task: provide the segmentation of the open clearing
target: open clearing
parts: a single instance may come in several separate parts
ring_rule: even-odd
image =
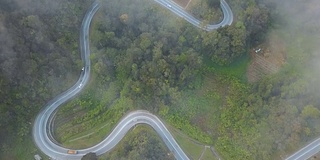
[[[258,46],[250,51],[250,53],[252,60],[247,70],[247,78],[249,82],[255,82],[262,78],[262,77],[266,75],[271,74],[278,72],[281,67],[286,61],[286,55],[285,44],[283,40],[278,36],[277,37],[276,33],[271,33],[266,43]]]
[[[178,143],[185,152],[189,157],[190,158],[195,160],[197,159],[201,160],[205,160],[209,158],[210,160],[214,160],[217,159],[214,154],[210,151],[211,146],[206,146],[196,141],[191,139],[187,136],[182,133],[176,129],[169,127],[170,131]]]

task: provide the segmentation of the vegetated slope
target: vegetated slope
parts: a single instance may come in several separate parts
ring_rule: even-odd
[[[142,159],[159,160],[171,160],[175,159],[172,153],[167,149],[165,145],[157,134],[151,128],[144,125],[138,125],[129,132],[121,142],[109,153],[107,153],[100,158],[113,159],[127,159],[138,160]]]
[[[223,18],[223,14],[220,8],[220,0],[192,0],[188,1],[186,0],[186,2],[189,2],[185,5],[189,5],[184,8],[197,18],[202,20],[206,23],[216,23],[222,20]]]
[[[61,117],[76,114],[78,108],[83,108],[87,111],[81,116],[75,118],[60,128],[61,136],[68,135],[61,139],[63,143],[82,136],[78,133],[89,129],[93,130],[97,127],[109,122],[116,123],[109,117],[114,111],[117,118],[130,109],[146,109],[152,112],[161,114],[165,120],[191,137],[204,143],[213,144],[214,140],[227,131],[222,123],[215,123],[210,120],[219,118],[215,117],[209,120],[211,125],[221,127],[221,133],[216,130],[211,134],[195,125],[193,121],[193,113],[202,112],[202,105],[193,105],[192,110],[186,110],[187,106],[180,105],[182,100],[195,104],[202,103],[208,106],[207,99],[202,100],[201,98],[209,98],[212,102],[220,97],[213,94],[203,97],[196,97],[189,100],[185,94],[200,87],[207,72],[214,72],[216,69],[203,64],[203,57],[209,57],[209,63],[215,63],[221,65],[226,65],[235,61],[245,53],[250,44],[261,39],[251,41],[253,34],[249,29],[257,27],[254,31],[263,31],[267,28],[259,28],[251,21],[258,21],[261,17],[268,16],[267,12],[260,12],[260,8],[253,3],[244,2],[243,8],[238,8],[239,13],[248,10],[245,14],[241,14],[240,20],[231,26],[211,32],[206,32],[198,29],[166,10],[149,1],[137,1],[137,3],[131,3],[127,0],[120,1],[105,1],[106,5],[102,7],[94,22],[91,34],[92,50],[93,77],[95,82],[84,94],[88,99],[77,98],[66,106],[64,113],[60,112]],[[230,86],[224,97],[222,101],[210,106],[219,111],[218,104],[222,104],[220,113],[227,112],[224,123],[229,123],[231,115],[236,115],[237,119],[249,115],[245,107],[234,111],[245,99],[248,87],[232,76],[216,74],[218,81],[223,82],[225,86]],[[225,143],[228,137],[221,137],[220,146],[227,146],[225,152],[220,148],[224,155],[233,147],[240,144]],[[232,155],[238,155],[243,158],[247,153],[241,149],[233,151]],[[269,21],[268,18],[260,20],[258,25],[264,26]],[[113,88],[110,93],[114,93],[118,96],[109,98],[109,88]],[[129,109],[124,103],[116,105],[120,102],[128,102]],[[69,128],[70,124],[81,127]],[[240,121],[237,127],[242,125],[244,121]],[[230,105],[227,110],[223,109],[226,105]],[[254,12],[248,12],[253,9],[258,9]],[[242,130],[247,134],[250,130]],[[226,124],[225,127],[232,127]],[[249,122],[246,126],[251,126]]]
[[[36,151],[31,141],[30,133],[32,125],[33,119],[43,105],[53,97],[60,93],[74,83],[77,78],[81,69],[80,56],[78,49],[78,29],[80,25],[84,11],[90,5],[90,1],[35,1],[28,0],[24,1],[15,0],[11,1],[7,0],[0,1],[0,68],[0,95],[2,98],[0,105],[0,149],[0,159],[27,159],[33,159],[31,154]],[[31,146],[23,146],[19,144],[27,144]]]
[[[93,54],[91,58],[93,63],[93,77],[97,79],[97,85],[101,85],[95,94],[88,93],[88,98],[81,101],[74,100],[80,104],[71,103],[65,113],[71,114],[72,106],[76,104],[78,108],[85,108],[87,112],[84,116],[77,119],[76,123],[82,123],[96,117],[96,119],[87,124],[93,127],[106,121],[111,114],[120,117],[125,111],[138,107],[156,112],[169,105],[170,111],[180,98],[182,93],[187,90],[196,88],[200,86],[203,73],[207,71],[201,62],[204,54],[208,55],[214,63],[225,65],[234,61],[244,53],[254,35],[266,29],[260,26],[267,26],[268,18],[264,19],[268,14],[260,11],[253,1],[239,2],[232,2],[243,7],[236,8],[233,4],[236,13],[244,17],[238,17],[239,21],[233,25],[210,33],[201,31],[175,16],[168,11],[161,8],[150,1],[144,1],[139,3],[129,3],[132,1],[107,1],[108,5],[102,8],[101,20],[95,24],[92,35]],[[34,3],[17,3],[20,1],[10,1],[9,6],[4,14],[8,17],[13,15],[13,19],[5,18],[5,30],[12,29],[15,37],[12,41],[13,45],[2,45],[2,50],[15,49],[19,56],[9,57],[15,54],[6,54],[1,61],[2,68],[1,75],[3,89],[1,93],[5,100],[1,107],[1,125],[7,130],[1,130],[1,135],[9,135],[8,141],[14,137],[21,140],[27,136],[32,125],[28,124],[43,104],[73,83],[82,67],[78,52],[78,31],[83,11],[91,3],[82,1],[80,3],[73,1],[67,3],[59,2],[55,3],[47,1],[38,4],[45,5],[40,7],[42,12],[37,13],[37,8],[33,6],[29,7],[22,12],[13,12],[15,5],[22,6]],[[188,123],[184,123],[186,127],[184,131],[190,136],[198,139],[204,142],[211,142],[212,138],[208,136],[202,131]],[[6,142],[1,145],[6,155],[17,155]],[[52,11],[46,9],[48,5],[57,9]],[[3,37],[9,37],[5,34],[12,32],[1,32]],[[187,121],[189,119],[182,119],[182,121],[171,121],[174,123]],[[108,106],[115,106],[113,110],[109,110]],[[112,91],[102,92],[110,87]],[[7,43],[11,41],[7,38],[3,38]],[[53,86],[45,90],[48,84]],[[70,77],[69,70],[74,70]],[[79,132],[89,128],[83,127]],[[245,10],[247,14],[239,14]],[[58,71],[52,69],[59,66]],[[254,22],[259,20],[257,27]],[[238,149],[234,154],[239,154]],[[13,68],[12,65],[19,65]],[[16,69],[10,72],[11,68]],[[44,36],[48,32],[48,37]],[[239,85],[238,81],[235,86]]]
[[[315,42],[309,43],[319,36],[315,34],[302,35],[308,31],[293,27],[289,30],[276,28],[276,32],[286,40],[287,62],[277,74],[264,77],[252,85],[247,84],[234,77],[227,74],[217,74],[217,69],[202,65],[185,67],[186,64],[197,64],[195,60],[203,54],[209,55],[214,62],[222,64],[229,64],[244,53],[242,46],[260,44],[264,38],[257,31],[266,31],[263,27],[267,24],[265,9],[255,9],[254,1],[232,1],[233,9],[238,13],[245,10],[247,14],[239,14],[238,21],[233,26],[209,33],[199,31],[183,23],[171,25],[149,12],[150,16],[142,14],[132,14],[133,11],[114,7],[105,10],[116,10],[110,18],[100,18],[107,21],[97,22],[93,32],[97,38],[92,38],[96,54],[91,57],[95,61],[94,72],[100,80],[99,85],[118,81],[113,85],[118,86],[121,98],[131,99],[134,105],[158,113],[174,126],[190,136],[204,143],[214,143],[217,150],[224,159],[278,159],[297,149],[302,144],[316,136],[319,131],[318,123],[319,119],[319,93],[317,72],[317,65],[311,59],[316,62],[318,53],[313,50]],[[91,104],[92,111],[88,117],[104,113],[96,110]],[[198,71],[187,75],[189,67],[195,67]],[[149,11],[162,11],[152,7],[143,9]],[[209,76],[205,81],[199,80],[202,76]],[[101,108],[109,106],[102,102]],[[135,21],[129,16],[137,16]],[[127,111],[121,109],[115,113]],[[318,29],[311,27],[313,31]],[[165,26],[170,26],[167,30]],[[246,43],[243,42],[245,36]]]
[[[261,80],[250,85],[241,83],[238,80],[213,74],[214,78],[210,77],[208,81],[212,80],[215,83],[205,83],[202,88],[203,97],[209,96],[221,104],[215,105],[212,101],[208,106],[198,102],[200,101],[205,102],[211,99],[205,101],[197,97],[195,93],[190,93],[192,99],[198,100],[183,106],[192,106],[191,114],[179,108],[183,113],[178,116],[187,117],[183,119],[190,119],[210,135],[212,135],[216,148],[223,157],[227,159],[280,159],[285,157],[319,135],[319,108],[320,104],[319,99],[320,93],[319,82],[319,52],[318,48],[319,40],[319,33],[314,31],[319,30],[319,25],[315,25],[314,20],[309,23],[295,23],[298,21],[304,21],[306,17],[314,17],[313,13],[308,16],[308,12],[300,9],[298,13],[296,9],[292,14],[280,14],[275,18],[273,31],[285,42],[285,48],[286,54],[276,58],[281,62],[283,57],[286,61],[277,73],[269,75],[263,76]],[[295,20],[295,14],[302,14],[303,20]],[[303,8],[317,2],[302,3]],[[193,110],[193,107],[200,108],[206,112],[202,113],[197,109]],[[279,46],[279,41],[272,41]],[[289,7],[293,4],[288,2]],[[271,48],[275,44],[270,44]]]

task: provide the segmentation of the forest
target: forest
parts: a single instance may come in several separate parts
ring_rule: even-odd
[[[142,0],[133,3],[129,0],[117,1],[102,1],[102,6],[92,22],[90,36],[92,73],[89,84],[81,94],[61,107],[57,115],[56,134],[57,140],[65,146],[77,148],[87,147],[98,142],[108,134],[121,117],[132,110],[145,109],[159,116],[164,122],[203,144],[213,146],[223,159],[278,159],[289,154],[319,135],[320,102],[319,78],[313,62],[319,56],[309,48],[315,48],[316,44],[310,43],[309,31],[288,33],[283,27],[293,22],[284,20],[285,15],[277,12],[276,2],[269,0],[227,0],[234,12],[235,22],[231,25],[211,32],[207,32],[193,26],[152,1]],[[32,124],[35,117],[41,109],[48,101],[74,84],[78,77],[82,67],[79,50],[79,28],[86,10],[93,1],[33,0],[5,0],[0,2],[0,89],[0,159],[23,159],[39,152],[32,142]],[[139,126],[130,132],[114,150],[99,158],[103,159],[173,159],[160,139],[149,127]],[[264,76],[257,82],[249,83],[245,77],[246,68],[250,62],[250,51],[257,46],[265,43],[271,31],[278,32],[287,42],[287,57],[286,62],[277,73]],[[221,12],[216,1],[204,0],[201,6],[195,6],[191,12],[208,24],[217,21]],[[78,142],[72,141],[89,131],[98,131],[97,136],[89,141]],[[195,13],[200,8],[209,8],[208,12]],[[293,41],[292,35],[300,37]],[[31,145],[27,149],[23,144]]]

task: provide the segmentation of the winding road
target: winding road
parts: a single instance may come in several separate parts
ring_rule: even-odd
[[[69,154],[67,153],[69,149],[61,146],[54,138],[52,134],[53,130],[52,126],[56,112],[60,105],[74,97],[81,92],[83,88],[88,82],[90,75],[90,58],[89,35],[90,24],[93,17],[100,7],[99,1],[95,1],[87,11],[81,26],[80,37],[80,47],[81,57],[84,63],[84,67],[82,68],[79,80],[70,88],[47,103],[36,117],[33,128],[33,135],[34,141],[38,148],[45,154],[53,159],[62,160],[66,160],[81,159],[86,153],[93,152],[100,155],[110,150],[117,144],[134,125],[143,123],[151,126],[157,132],[169,149],[174,155],[176,159],[182,160],[189,159],[177,143],[173,137],[159,118],[149,112],[140,110],[132,112],[125,116],[117,125],[107,138],[106,138],[98,144],[90,148],[78,150],[76,154]],[[195,18],[173,2],[169,0],[154,0],[158,3],[197,27],[209,31],[231,24],[233,21],[233,15],[231,10],[225,0],[221,0],[221,6],[224,16],[223,20],[220,23],[211,25],[203,25],[200,20]]]
[[[169,0],[155,0],[156,2],[160,4],[164,7],[168,9],[177,15],[183,18],[190,23],[199,28],[203,29],[207,31],[211,31],[227,25],[231,25],[233,21],[233,15],[232,11],[229,6],[226,2],[225,0],[221,0],[221,7],[223,14],[223,19],[220,23],[216,24],[211,24],[205,25],[199,20],[195,18],[187,12],[181,7],[175,3]]]
[[[60,105],[71,99],[79,93],[88,82],[90,75],[90,63],[89,32],[90,24],[93,17],[100,7],[99,1],[95,1],[87,11],[81,26],[80,37],[80,45],[81,57],[84,63],[79,79],[73,86],[50,101],[46,104],[36,118],[34,123],[33,134],[34,141],[38,148],[45,154],[53,159],[62,160],[82,159],[80,158],[87,153],[92,152],[100,155],[108,151],[114,147],[126,134],[134,125],[143,123],[151,126],[157,132],[169,149],[174,155],[176,159],[182,160],[189,159],[177,143],[173,137],[159,118],[149,112],[140,110],[132,112],[125,116],[117,125],[108,137],[95,146],[86,149],[78,150],[78,154],[69,154],[67,153],[69,149],[61,146],[54,138],[52,134],[53,130],[52,126],[56,112]],[[223,0],[221,0],[221,7],[224,17],[221,23],[205,25],[199,20],[195,18],[184,10],[182,7],[169,0],[154,0],[158,3],[195,26],[202,29],[209,31],[228,25],[231,25],[233,21],[233,14],[228,4]],[[303,160],[309,158],[320,151],[320,138],[315,140],[303,148],[287,158],[285,160]]]

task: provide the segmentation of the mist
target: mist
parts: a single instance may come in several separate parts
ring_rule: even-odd
[[[288,60],[287,62],[289,67],[292,68],[293,72],[298,72],[298,81],[302,82],[299,89],[306,97],[301,97],[299,96],[295,98],[296,102],[304,100],[301,104],[295,104],[301,111],[309,104],[314,105],[315,108],[320,109],[320,37],[320,0],[288,0],[284,1],[272,0],[264,0],[275,7],[275,15],[278,16],[276,22],[278,23],[273,27],[282,37],[286,44]],[[314,127],[314,132],[312,136],[300,137],[304,141],[299,148],[309,143],[314,138],[319,136],[319,118],[312,119],[314,120],[309,119],[304,122],[303,123],[309,127]],[[292,100],[286,100],[289,102]],[[294,151],[298,151],[295,148]]]
[[[312,79],[317,78],[319,81],[317,86],[320,86],[320,69],[319,71],[320,63],[320,5],[320,1],[316,0],[308,0],[304,1],[298,0],[288,0],[284,1],[272,0],[262,0],[274,8],[273,12],[273,16],[276,20],[274,29],[282,33],[282,37],[286,44],[287,49],[289,58],[294,59],[298,59],[302,66],[298,67],[306,67],[305,70],[306,74],[312,74]]]
[[[1,70],[5,76],[9,79],[13,79],[14,77],[14,71],[16,67],[16,61],[15,63],[16,56],[16,52],[13,51],[14,42],[12,39],[11,35],[9,34],[7,29],[4,24],[4,17],[3,19],[0,15],[0,45],[1,43],[0,50],[0,66]]]
[[[299,54],[306,56],[306,68],[305,72],[306,76],[311,79],[310,80],[314,84],[310,86],[315,88],[312,89],[317,89],[320,95],[320,46],[319,48],[320,40],[320,1],[316,0],[309,0],[305,1],[297,0],[292,0],[288,1],[276,1],[280,14],[287,23],[279,28],[288,31],[290,35],[287,40],[291,44],[299,45],[299,49],[303,52]]]
[[[300,35],[308,38],[303,40],[311,44],[313,48],[308,48],[316,52],[319,48],[317,47],[320,41],[320,5],[320,1],[316,0],[306,0],[308,1],[294,0],[281,1],[273,0],[265,0],[265,1],[274,5],[276,9],[275,10],[276,15],[281,24],[277,28],[281,30],[285,30],[292,35],[290,41],[301,41],[302,39]]]

